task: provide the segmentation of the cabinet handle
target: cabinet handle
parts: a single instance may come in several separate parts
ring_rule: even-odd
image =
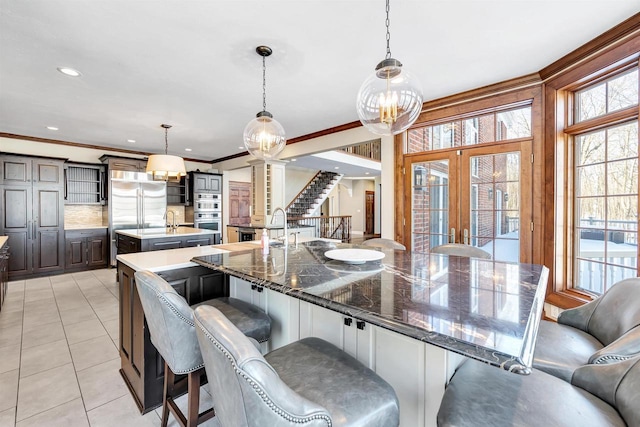
[[[28,220],[27,223],[27,240],[31,240],[31,221]]]
[[[261,287],[257,287],[257,291],[260,293],[263,292],[263,288]]]
[[[37,235],[36,232],[36,221],[34,220],[32,224],[33,226],[33,239],[35,240]]]
[[[360,320],[359,319],[356,323],[356,325],[357,329],[364,330],[365,328],[365,322]]]
[[[347,326],[351,326],[352,324],[353,319],[351,318],[345,317],[344,320],[344,325]]]
[[[256,290],[257,289],[257,285],[253,284],[252,283],[251,288],[252,290]]]

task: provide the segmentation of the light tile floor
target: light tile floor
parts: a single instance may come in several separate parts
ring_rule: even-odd
[[[28,426],[160,426],[160,409],[141,416],[119,373],[120,361],[118,351],[118,287],[114,268],[9,282],[6,300],[0,312],[0,427],[11,426],[23,427]],[[211,397],[203,386],[201,406],[202,410],[212,406]],[[219,426],[215,418],[202,426]],[[186,407],[186,397],[178,399],[179,406]],[[177,426],[175,420],[170,416],[170,426]]]

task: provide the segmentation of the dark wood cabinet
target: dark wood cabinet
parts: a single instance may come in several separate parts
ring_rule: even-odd
[[[189,185],[190,179],[188,175],[181,177],[180,182],[175,182],[171,181],[167,182],[167,205],[178,205],[189,206],[191,205],[191,201],[189,189]]]
[[[67,230],[65,233],[65,271],[82,270],[106,267],[108,262],[108,247],[109,241],[106,229],[96,229],[92,230]]]
[[[134,269],[118,261],[119,297],[120,339],[121,373],[130,390],[139,409],[143,413],[149,412],[162,404],[162,392],[164,377],[164,361],[151,342],[142,307],[135,284]],[[229,295],[229,287],[228,278],[222,273],[199,266],[162,272],[157,273],[170,283],[178,293],[184,297],[187,301],[191,305],[214,298]],[[184,385],[186,391],[186,381]]]
[[[191,193],[207,192],[222,193],[222,175],[218,174],[214,174],[197,172],[189,172],[191,189]]]
[[[7,236],[11,254],[9,265],[9,277],[16,277],[61,272],[64,267],[64,212],[63,199],[64,185],[63,178],[64,160],[7,155],[1,155],[0,160],[0,211],[2,215],[0,222],[0,233]]]
[[[100,156],[100,161],[106,164],[109,170],[133,171],[136,172],[146,172],[147,159],[138,159],[107,155]]]
[[[64,200],[64,204],[97,204],[104,205],[106,200],[106,169],[104,165],[77,164],[67,163],[65,166],[65,177]]]
[[[219,234],[196,235],[186,236],[177,235],[173,236],[169,235],[165,237],[156,238],[142,239],[117,233],[117,253],[122,254],[180,248],[212,245],[220,243]]]
[[[9,257],[9,247],[6,240],[0,249],[0,310],[1,310],[6,296],[8,281]]]

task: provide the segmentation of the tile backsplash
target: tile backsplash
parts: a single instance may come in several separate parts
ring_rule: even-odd
[[[108,225],[108,213],[104,215],[102,210],[107,211],[107,207],[99,205],[65,205],[64,210],[64,222],[65,228],[90,227],[104,226]],[[105,217],[107,217],[107,221],[105,223]]]

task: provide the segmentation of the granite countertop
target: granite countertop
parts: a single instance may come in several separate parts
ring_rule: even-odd
[[[190,261],[192,258],[207,255],[225,253],[234,248],[225,248],[229,245],[212,245],[208,246],[203,246],[155,251],[131,253],[127,254],[117,255],[116,259],[135,270],[135,271],[148,270],[153,272],[166,271],[170,270],[197,266],[198,264]],[[238,248],[239,250],[248,249],[243,245]]]
[[[325,251],[337,248],[355,248],[351,245],[314,241],[286,250],[274,246],[265,258],[259,249],[194,257],[193,262],[268,288],[437,346],[515,372],[528,373],[532,363],[535,339],[541,316],[548,276],[548,268],[538,265],[511,263],[435,254],[427,255],[405,251],[384,250],[385,258],[380,261],[371,261],[358,265],[348,264],[325,257]]]
[[[221,232],[207,229],[194,228],[190,227],[179,227],[175,230],[171,230],[168,228],[161,227],[161,228],[131,229],[116,230],[117,233],[140,239],[144,239],[159,238],[177,236],[201,235],[208,234],[218,234]]]
[[[7,242],[8,240],[8,236],[0,236],[0,247],[4,246]]]

